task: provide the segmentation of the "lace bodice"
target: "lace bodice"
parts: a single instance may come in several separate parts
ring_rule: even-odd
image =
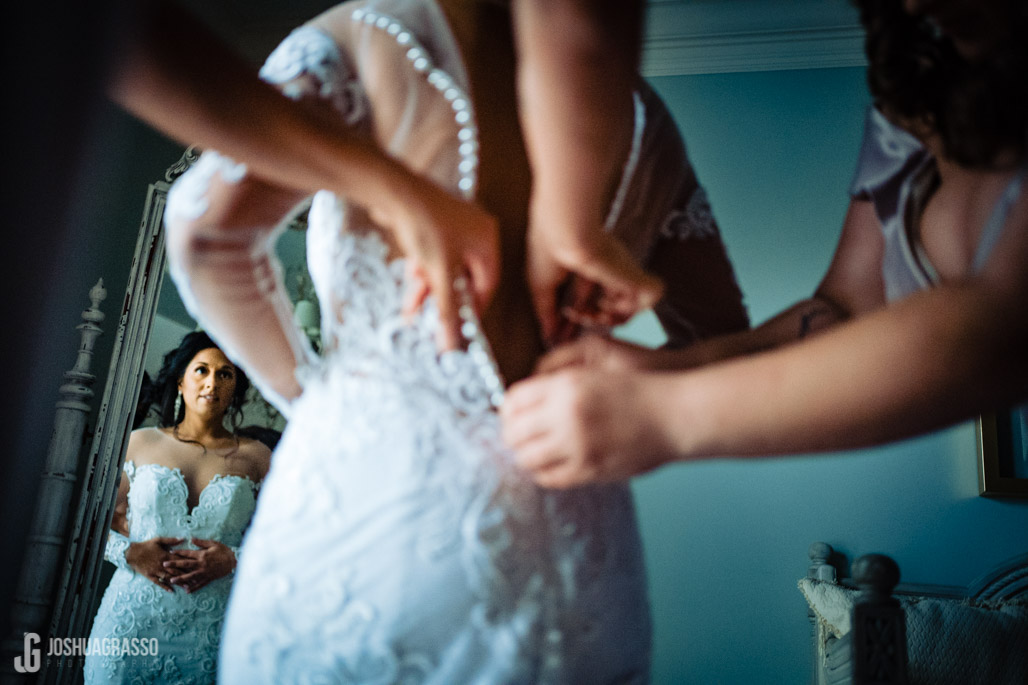
[[[157,464],[145,464],[138,466],[126,460],[124,471],[130,482],[128,520],[131,541],[141,541],[160,536],[207,539],[216,540],[232,547],[238,547],[254,509],[257,486],[248,477],[233,475],[216,475],[202,490],[197,504],[190,509],[188,505],[188,489],[181,470]]]
[[[462,308],[463,334],[469,342],[467,350],[439,354],[434,336],[438,320],[437,310],[431,301],[421,312],[410,318],[403,316],[402,306],[405,288],[403,259],[388,259],[388,247],[375,232],[357,233],[345,230],[342,221],[342,204],[328,192],[315,196],[309,217],[308,234],[308,263],[322,308],[323,359],[316,372],[354,374],[393,383],[402,387],[429,388],[467,414],[478,413],[500,403],[502,382],[470,305]]]
[[[105,556],[118,567],[101,601],[90,636],[96,638],[134,638],[157,641],[157,654],[91,654],[86,660],[84,675],[86,683],[174,683],[208,685],[215,679],[220,634],[233,576],[223,576],[191,594],[178,587],[169,593],[132,569],[123,560],[128,543],[160,537],[179,537],[187,539],[179,548],[196,548],[191,538],[217,540],[237,550],[255,507],[257,485],[246,476],[216,475],[201,491],[197,504],[189,509],[187,485],[180,470],[157,464],[136,465],[128,460],[123,470],[130,483],[128,517],[129,539],[112,531]]]

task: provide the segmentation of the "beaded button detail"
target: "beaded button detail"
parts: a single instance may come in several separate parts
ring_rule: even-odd
[[[353,20],[385,31],[401,46],[407,48],[405,55],[415,71],[424,74],[427,80],[450,104],[458,130],[460,160],[458,167],[459,178],[458,187],[464,199],[472,199],[477,179],[478,157],[478,143],[477,130],[469,97],[450,75],[434,66],[428,52],[402,24],[390,16],[364,9],[355,9],[351,16]]]
[[[351,16],[353,20],[383,30],[401,46],[406,48],[405,56],[415,71],[425,75],[428,84],[437,90],[450,105],[458,130],[460,161],[458,165],[458,188],[464,199],[471,200],[476,186],[478,163],[478,135],[470,100],[466,92],[444,71],[434,66],[428,52],[400,22],[387,15],[364,9],[355,9]],[[462,323],[461,332],[468,344],[467,349],[489,391],[490,403],[496,409],[502,404],[504,385],[494,357],[476,316],[465,277],[460,277],[453,283],[461,298],[461,305],[458,312]]]
[[[498,408],[502,405],[504,394],[504,385],[489,344],[482,331],[475,314],[470,293],[468,292],[466,279],[462,276],[457,278],[454,283],[454,287],[460,294],[462,302],[458,312],[462,322],[461,331],[463,337],[468,341],[467,352],[472,359],[488,390],[490,403],[494,408]]]

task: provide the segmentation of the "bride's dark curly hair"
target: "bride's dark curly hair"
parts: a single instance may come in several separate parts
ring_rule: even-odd
[[[885,115],[911,129],[913,133],[934,132],[940,136],[945,155],[964,166],[974,168],[994,168],[1001,154],[1013,153],[1018,160],[1023,160],[1028,152],[1028,2],[1012,2],[1010,37],[980,60],[970,61],[961,56],[950,39],[939,34],[929,21],[905,13],[899,0],[855,0],[865,29],[869,87],[876,105]]]
[[[156,410],[160,427],[169,427],[177,425],[184,417],[184,406],[180,407],[176,416],[175,403],[178,392],[178,383],[182,378],[191,360],[202,350],[219,347],[205,332],[195,331],[185,335],[179,345],[165,355],[161,368],[154,382],[142,390],[141,403]],[[238,424],[250,384],[248,377],[236,366],[235,371],[236,386],[228,411],[232,425]]]

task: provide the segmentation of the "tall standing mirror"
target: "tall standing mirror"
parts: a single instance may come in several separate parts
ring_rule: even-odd
[[[143,401],[144,390],[158,375],[164,356],[198,326],[183,303],[167,270],[163,219],[168,190],[199,156],[198,150],[189,147],[161,178],[149,184],[125,298],[116,329],[110,368],[98,412],[93,440],[84,459],[80,502],[73,516],[66,560],[58,575],[51,635],[88,636],[101,598],[115,568],[103,559],[131,432],[138,428],[157,425],[157,411]],[[318,304],[305,267],[305,203],[286,216],[277,246],[287,286],[300,326],[318,347]],[[251,385],[233,427],[268,444],[285,428],[285,420]],[[42,682],[76,682],[81,676],[81,659],[57,659],[44,670]]]

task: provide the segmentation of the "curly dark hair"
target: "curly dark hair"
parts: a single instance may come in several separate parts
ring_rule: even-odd
[[[945,155],[963,166],[971,168],[996,168],[1002,154],[1012,153],[1022,161],[1028,152],[1028,4],[1012,2],[1010,39],[1003,41],[982,58],[971,61],[961,56],[951,39],[943,35],[927,20],[907,14],[898,0],[855,0],[865,29],[869,87],[876,105],[886,116],[903,124],[915,133],[930,131],[940,136]]]
[[[185,335],[178,346],[166,354],[157,377],[148,388],[144,384],[142,401],[146,406],[155,408],[158,418],[158,422],[161,427],[169,427],[177,425],[184,417],[184,407],[180,408],[177,416],[175,410],[175,401],[178,394],[178,385],[192,359],[201,351],[212,348],[221,349],[204,331],[195,331]],[[228,410],[233,425],[238,424],[250,383],[243,371],[236,366],[236,383],[233,397]]]

